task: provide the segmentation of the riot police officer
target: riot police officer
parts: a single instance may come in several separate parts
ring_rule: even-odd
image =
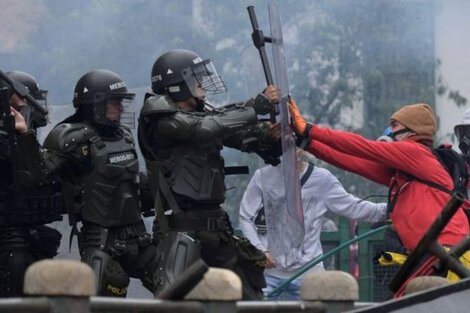
[[[44,89],[40,88],[35,78],[31,74],[21,71],[11,71],[6,73],[10,78],[24,85],[27,89],[33,98],[42,106],[47,109],[47,97],[48,91]],[[38,111],[34,106],[29,105],[22,108],[22,113],[25,118],[28,128],[37,132],[39,127],[43,127],[47,125],[47,116]]]
[[[51,184],[41,184],[41,169],[40,148],[35,136],[35,129],[46,124],[35,124],[34,120],[47,121],[46,116],[36,112],[34,117],[30,114],[33,110],[31,104],[17,93],[12,85],[0,79],[0,85],[2,89],[0,129],[0,264],[0,297],[14,297],[23,295],[23,279],[25,271],[30,264],[38,260],[55,256],[60,243],[61,236],[58,231],[44,225],[53,221],[61,219],[60,204],[60,194],[56,193],[56,188]],[[24,72],[15,71],[7,73],[8,78],[24,85],[35,99],[45,98],[34,92],[40,90],[34,77]]]
[[[102,296],[126,296],[130,277],[139,278],[147,289],[152,290],[152,275],[155,269],[155,248],[142,220],[138,186],[138,159],[130,129],[120,124],[135,95],[129,92],[125,83],[119,75],[107,70],[94,70],[80,77],[75,87],[73,102],[77,112],[54,127],[45,140],[45,163],[49,173],[58,173],[62,180],[66,208],[74,232],[78,233],[79,247],[82,261],[90,265],[98,276],[98,294]],[[83,224],[79,233],[76,227],[78,220]]]
[[[235,241],[228,216],[220,206],[225,200],[224,175],[229,171],[224,165],[221,150],[225,146],[248,152],[256,152],[268,162],[275,163],[280,153],[279,141],[272,138],[278,136],[279,127],[258,121],[257,114],[268,114],[279,99],[278,90],[271,85],[254,99],[223,107],[215,107],[208,104],[205,95],[225,92],[225,86],[210,59],[204,60],[190,50],[176,49],[161,55],[154,63],[151,76],[153,94],[147,94],[139,119],[139,144],[145,159],[156,200],[157,215],[153,233],[156,237],[160,265],[155,276],[155,283],[157,292],[172,282],[181,271],[200,256],[211,266],[233,269],[241,278],[243,283],[243,295],[245,299],[258,299],[262,297],[261,288],[265,286],[263,273],[265,259],[263,254],[243,240]]]

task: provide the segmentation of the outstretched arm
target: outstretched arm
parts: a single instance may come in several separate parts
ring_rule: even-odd
[[[353,219],[357,219],[372,222],[385,221],[387,214],[387,203],[375,203],[363,200],[362,200],[347,192],[337,178],[329,172],[325,172],[329,174],[325,178],[324,184],[325,188],[324,199],[325,206],[331,211],[337,214]]]
[[[318,141],[312,141],[307,150],[316,156],[316,157],[344,170],[357,174],[383,185],[389,186],[390,182],[390,179],[394,172],[389,168],[377,162],[371,161],[344,153],[338,151]]]
[[[318,141],[331,148],[339,152],[362,159],[382,164],[385,167],[390,168],[390,171],[396,170],[413,175],[422,179],[436,182],[436,183],[448,185],[450,182],[448,175],[437,159],[432,153],[428,147],[410,140],[394,142],[384,142],[367,139],[357,134],[320,127],[317,125],[308,124],[301,114],[295,102],[291,100],[289,104],[289,109],[292,116],[294,129],[297,135],[307,137],[312,141]],[[343,161],[340,165],[345,166]]]

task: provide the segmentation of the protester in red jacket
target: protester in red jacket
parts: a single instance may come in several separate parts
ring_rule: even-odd
[[[392,223],[405,247],[412,251],[449,199],[449,194],[412,179],[412,176],[436,183],[452,190],[453,183],[451,178],[445,169],[431,151],[436,125],[434,115],[430,106],[422,103],[409,105],[403,107],[391,116],[391,126],[395,142],[381,142],[367,139],[351,132],[339,131],[308,124],[301,115],[296,104],[292,101],[289,106],[295,132],[299,135],[307,136],[310,142],[305,149],[312,153],[317,157],[336,166],[355,173],[381,184],[389,186],[390,190],[389,198]],[[453,246],[469,233],[469,223],[464,211],[460,208],[438,237],[438,241],[444,245]]]

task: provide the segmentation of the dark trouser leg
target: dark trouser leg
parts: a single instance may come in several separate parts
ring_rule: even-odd
[[[23,228],[5,228],[0,233],[0,297],[15,297],[23,295],[23,282],[26,269],[34,262],[40,259],[35,248],[30,241],[30,230]]]
[[[120,262],[125,270],[131,277],[140,279],[144,287],[153,293],[155,292],[154,281],[154,274],[157,269],[158,262],[157,261],[157,253],[156,246],[152,245],[148,245],[145,247],[137,247],[136,252],[138,251],[138,255],[125,255],[120,258]]]
[[[3,250],[0,254],[0,297],[18,297],[23,295],[23,281],[25,272],[29,265],[36,261],[36,257],[33,252],[26,248],[19,248],[21,249]]]
[[[197,234],[197,238],[199,239],[201,244],[202,258],[208,265],[212,266],[225,268],[234,271],[240,278],[242,282],[242,291],[244,300],[263,300],[263,295],[262,288],[266,286],[266,285],[262,269],[257,269],[240,259],[239,255],[237,253],[237,248],[233,238],[224,233],[214,232],[202,232]]]

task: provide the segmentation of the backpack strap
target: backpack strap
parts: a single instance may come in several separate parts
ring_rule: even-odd
[[[306,171],[302,177],[300,181],[301,186],[303,186],[306,182],[310,176],[313,171],[314,167],[314,164],[310,162],[308,162],[308,166]]]
[[[467,188],[468,176],[467,170],[465,162],[460,160],[460,156],[448,146],[442,145],[436,149],[431,148],[431,151],[433,154],[444,168],[450,177],[452,181],[453,185],[453,189],[449,189],[441,185],[431,181],[426,180],[410,175],[412,179],[444,192],[451,195],[456,191],[465,192],[465,196],[467,196],[466,189]],[[450,158],[444,153],[440,153],[444,150],[454,158]],[[454,166],[449,166],[447,163],[451,160]]]
[[[419,182],[427,185],[433,188],[437,189],[446,193],[450,195],[452,195],[453,191],[441,185],[431,181],[425,180],[422,179],[414,176],[412,176],[412,180],[415,180]]]
[[[398,197],[401,193],[402,189],[409,184],[412,179],[413,181],[413,177],[409,177],[409,179],[404,183],[400,186],[399,185],[392,198],[392,190],[398,186],[398,184],[396,178],[394,180],[389,188],[388,197],[387,210],[389,214],[392,213],[398,199]]]

